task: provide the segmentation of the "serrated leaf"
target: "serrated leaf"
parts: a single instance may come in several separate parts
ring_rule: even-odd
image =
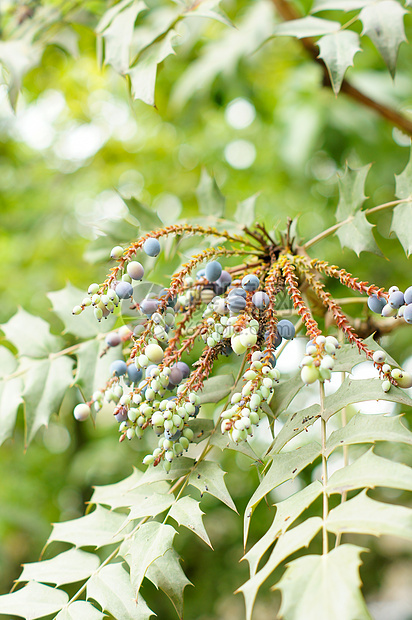
[[[258,503],[272,490],[288,480],[293,480],[304,468],[315,460],[319,456],[321,452],[319,444],[313,442],[290,452],[286,452],[273,456],[271,465],[268,471],[250,499],[245,510],[244,521],[244,545],[246,545],[251,517]]]
[[[199,0],[201,1],[191,4],[188,8],[184,13],[184,17],[204,17],[213,19],[219,21],[225,25],[233,27],[233,24],[224,11],[219,7],[221,0]]]
[[[316,13],[321,11],[330,10],[340,10],[348,12],[349,11],[360,9],[366,6],[376,3],[376,0],[315,0],[315,1],[311,9],[311,13]]]
[[[220,467],[218,463],[211,461],[201,461],[190,475],[188,481],[190,484],[200,490],[201,494],[206,492],[217,498],[228,506],[228,507],[237,512],[236,507],[226,487],[224,480],[225,472]]]
[[[275,503],[276,513],[271,525],[262,537],[258,541],[245,555],[243,559],[248,561],[251,575],[256,573],[259,562],[263,555],[275,540],[283,535],[305,509],[309,507],[319,496],[322,492],[322,485],[318,480],[314,482],[281,502]]]
[[[228,395],[231,391],[234,385],[234,378],[232,374],[228,374],[226,375],[218,375],[206,380],[200,393],[199,392],[200,404],[211,403],[217,403]]]
[[[109,8],[103,15],[98,25],[94,31],[99,34],[104,31],[112,22],[115,17],[123,10],[131,4],[135,0],[122,0]]]
[[[110,366],[112,362],[123,355],[120,351],[120,347],[113,347],[108,348],[105,341],[94,339],[82,342],[76,352],[77,362],[76,374],[73,383],[77,385],[84,395],[87,401],[91,397],[94,391],[102,387],[106,382],[110,376]],[[109,350],[101,357],[102,352],[107,348]]]
[[[407,12],[399,3],[394,0],[382,0],[372,5],[363,8],[359,15],[359,18],[363,25],[362,35],[367,35],[375,45],[385,62],[393,78],[395,74],[397,56],[401,42],[406,41],[403,19]]]
[[[368,359],[364,351],[360,352],[356,345],[348,344],[343,344],[337,353],[334,368],[334,372],[351,372],[354,366],[360,363],[367,361]],[[399,364],[392,358],[386,350],[382,349],[381,345],[373,339],[374,333],[367,338],[363,340],[364,344],[372,351],[381,350],[385,352],[386,358],[386,362],[391,365],[396,366]]]
[[[193,443],[199,443],[211,435],[215,425],[214,426],[213,420],[198,417],[189,421],[189,427],[193,430],[194,434]]]
[[[122,197],[122,199],[126,204],[130,212],[136,219],[138,221],[142,231],[150,231],[156,228],[164,226],[162,222],[155,211],[146,206],[134,197],[128,198]]]
[[[12,436],[16,421],[18,409],[22,402],[23,380],[20,376],[9,378],[16,370],[17,366],[17,362],[13,354],[6,348],[2,346],[0,348],[0,445],[8,438]]]
[[[61,28],[49,41],[49,44],[53,44],[67,52],[71,56],[76,59],[80,58],[79,57],[79,47],[78,43],[79,39],[79,35],[72,27]]]
[[[304,385],[300,373],[299,373],[290,379],[281,382],[276,388],[270,403],[270,407],[275,417],[277,417],[288,407],[295,396]]]
[[[172,481],[177,479],[184,475],[188,474],[193,468],[195,464],[194,459],[182,456],[172,462],[172,467],[170,472],[166,472],[162,467],[148,467],[148,468],[136,486],[136,488],[143,485],[156,483],[162,481]]]
[[[328,531],[333,532],[369,534],[374,536],[389,535],[412,540],[412,509],[401,506],[383,503],[373,500],[366,495],[366,491],[363,491],[353,498],[339,505],[335,508],[331,510],[327,518],[326,524]]]
[[[0,613],[20,616],[27,620],[34,620],[50,614],[58,612],[69,600],[67,593],[45,585],[34,582],[30,582],[25,586],[17,591],[0,596]]]
[[[396,206],[393,211],[393,214],[391,226],[391,232],[395,233],[405,252],[408,259],[412,252],[412,202],[408,202]]]
[[[355,54],[359,51],[361,51],[359,35],[351,30],[342,30],[335,33],[323,36],[317,43],[320,51],[319,56],[324,62],[328,70],[330,77],[333,90],[335,94],[339,93],[344,76],[348,68],[353,65],[353,59]]]
[[[130,61],[130,48],[132,40],[134,28],[134,24],[139,14],[147,8],[145,4],[142,0],[136,0],[131,5],[126,7],[113,18],[110,23],[101,33],[105,43],[104,63],[112,65],[118,73],[124,74],[128,72]]]
[[[368,164],[358,169],[352,169],[346,164],[344,173],[338,175],[339,194],[340,196],[336,214],[337,221],[341,221],[346,219],[350,216],[355,214],[361,207],[366,198],[364,191],[366,178],[372,164]]]
[[[17,581],[20,582],[31,580],[44,583],[50,583],[58,586],[83,580],[89,577],[97,569],[100,564],[100,560],[96,555],[76,549],[72,549],[63,552],[51,559],[38,562],[24,564],[22,572]]]
[[[386,441],[404,443],[408,445],[412,445],[412,433],[401,422],[402,416],[372,415],[366,415],[358,413],[350,420],[346,426],[333,432],[328,439],[326,445],[326,454],[327,458],[338,446],[349,445],[363,443],[373,443],[377,441]]]
[[[75,601],[64,608],[59,613],[54,620],[99,620],[105,617],[103,613],[95,608],[90,603],[83,601]]]
[[[270,576],[280,563],[293,553],[303,547],[308,546],[311,541],[323,525],[320,517],[313,517],[308,519],[301,524],[286,532],[278,541],[268,560],[261,570],[255,574],[244,584],[236,591],[243,593],[245,599],[246,613],[246,620],[251,620],[254,603],[259,589],[266,579]]]
[[[151,45],[140,54],[135,65],[126,72],[130,78],[132,95],[135,100],[140,100],[149,105],[155,106],[155,86],[157,70],[158,65],[166,59],[169,55],[174,54],[173,44],[177,35],[176,31],[172,30],[165,35],[163,39]]]
[[[246,199],[238,203],[237,208],[235,214],[235,221],[248,227],[252,226],[255,222],[255,209],[256,201],[259,195],[259,192]]]
[[[382,253],[377,245],[371,230],[375,227],[368,221],[364,212],[358,211],[348,223],[340,227],[335,234],[338,236],[342,248],[346,247],[354,251],[359,256],[362,251],[369,252],[382,256]]]
[[[359,575],[360,555],[365,549],[352,545],[346,544],[333,549],[326,555],[308,555],[297,559],[289,564],[285,573],[276,588],[281,590],[282,596],[280,615],[287,620],[332,620],[371,620],[370,616],[360,590],[361,583]]]
[[[144,493],[136,494],[130,507],[129,518],[132,519],[137,519],[145,517],[153,517],[167,510],[175,501],[173,494],[152,493]]]
[[[6,336],[6,339],[16,347],[20,356],[26,356],[30,358],[42,358],[46,357],[51,353],[59,351],[64,344],[62,338],[50,334],[50,326],[46,321],[27,312],[20,307],[18,311],[7,323],[0,325]]]
[[[183,618],[183,592],[186,585],[192,585],[184,573],[181,567],[178,555],[174,549],[170,549],[162,556],[156,559],[148,568],[146,574],[146,578],[150,580],[156,587],[161,589],[169,598],[174,606],[178,614],[180,619]]]
[[[113,512],[97,505],[95,510],[87,515],[79,518],[63,522],[53,524],[53,529],[47,542],[47,545],[54,541],[66,542],[72,544],[76,547],[85,547],[90,546],[98,548],[118,542],[124,539],[130,528],[125,526],[128,522],[126,515]]]
[[[221,217],[224,215],[225,205],[225,199],[220,190],[215,180],[208,172],[205,168],[202,168],[200,180],[196,191],[196,195],[200,212],[206,215],[212,215],[216,217]]]
[[[87,583],[87,598],[91,598],[97,601],[104,611],[108,612],[117,620],[147,620],[154,615],[147,605],[143,598],[137,594],[131,583],[129,574],[123,567],[121,563],[112,563],[105,566],[94,575],[91,578]]]
[[[144,473],[134,468],[132,474],[119,482],[113,484],[98,486],[94,487],[93,493],[89,503],[94,504],[107,504],[111,509],[128,506],[130,492],[133,491]]]
[[[139,590],[143,579],[149,566],[158,558],[162,556],[173,547],[173,541],[176,531],[172,526],[154,521],[143,523],[132,536],[122,542],[119,553],[126,561],[130,568],[130,572],[131,582],[136,592]]]
[[[412,147],[410,150],[410,156],[407,164],[404,169],[399,175],[395,175],[396,196],[400,199],[405,199],[412,198]]]
[[[339,31],[342,25],[338,22],[310,16],[307,16],[302,18],[286,21],[275,26],[273,33],[276,36],[293,36],[298,38],[302,38],[319,36]]]
[[[216,446],[222,451],[227,449],[242,453],[243,454],[254,461],[260,461],[260,457],[252,448],[247,441],[236,443],[229,437],[227,433],[222,433],[219,427],[217,429],[211,432],[210,445]]]
[[[16,110],[17,97],[22,85],[23,78],[29,71],[39,63],[43,52],[43,47],[40,43],[34,44],[28,39],[21,38],[16,40],[0,41],[0,63],[5,66],[8,72],[8,91],[10,103],[13,109]]]
[[[332,475],[328,481],[327,490],[329,494],[336,493],[341,493],[361,488],[374,488],[378,486],[412,491],[412,468],[400,463],[397,463],[374,454],[372,447],[358,459],[345,467],[338,470]]]
[[[44,360],[40,360],[30,364],[25,375],[23,396],[25,405],[24,410],[26,430],[26,444],[30,443],[36,433],[42,426],[47,425],[52,414],[58,412],[67,389],[73,384],[73,370],[74,361],[68,355]]]
[[[196,534],[208,545],[212,548],[211,543],[203,523],[203,512],[200,508],[199,502],[193,498],[188,496],[184,496],[175,503],[169,511],[168,516],[173,518],[178,524],[187,528]]]

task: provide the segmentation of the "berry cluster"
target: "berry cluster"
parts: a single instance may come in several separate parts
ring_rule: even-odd
[[[194,437],[191,422],[200,412],[200,393],[213,368],[215,360],[222,356],[244,356],[243,385],[234,393],[220,415],[221,430],[237,443],[248,439],[264,414],[264,406],[273,396],[280,374],[275,367],[279,344],[295,337],[296,325],[288,319],[279,319],[278,295],[287,293],[294,308],[289,312],[299,316],[310,339],[301,366],[301,377],[306,384],[330,379],[339,345],[334,335],[323,335],[302,293],[308,286],[334,318],[336,324],[346,338],[372,359],[381,374],[385,392],[392,383],[408,388],[412,378],[400,369],[392,369],[379,352],[372,352],[357,335],[340,307],[325,288],[320,276],[325,275],[336,278],[348,288],[368,295],[370,309],[397,305],[408,316],[412,287],[403,294],[394,287],[388,293],[322,261],[312,260],[292,250],[287,236],[279,246],[261,226],[257,232],[246,231],[252,240],[210,228],[176,225],[156,231],[140,239],[124,250],[119,245],[112,249],[110,257],[118,262],[102,285],[92,284],[83,303],[72,310],[78,315],[91,305],[98,321],[126,305],[137,313],[136,319],[106,335],[106,347],[121,347],[122,352],[112,364],[107,384],[93,395],[89,403],[77,405],[73,413],[78,420],[86,419],[92,407],[98,412],[105,401],[115,403],[114,416],[119,424],[120,440],[143,437],[149,427],[158,438],[157,448],[144,458],[144,463],[157,465],[161,460],[168,472],[173,460],[187,450]],[[141,297],[139,286],[146,274],[143,265],[134,258],[138,250],[153,258],[162,250],[158,238],[183,233],[220,236],[230,246],[209,248],[192,257],[172,278],[168,287]],[[191,368],[184,358],[199,340],[204,342],[203,351]],[[246,256],[245,263],[223,268],[221,259]]]
[[[387,299],[373,295],[368,298],[368,307],[375,313],[381,314],[384,317],[403,317],[406,323],[412,324],[412,285],[403,293],[397,286],[392,286],[389,290]]]

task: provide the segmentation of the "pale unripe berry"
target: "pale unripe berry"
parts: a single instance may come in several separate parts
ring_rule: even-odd
[[[79,305],[77,305],[73,307],[72,314],[75,315],[80,315],[82,311],[82,307]]]
[[[117,246],[113,247],[110,253],[110,256],[111,258],[116,260],[121,258],[123,254],[123,248],[120,246]]]
[[[406,389],[412,387],[412,375],[406,371],[402,371],[400,376],[396,379],[396,381],[399,387]]]
[[[82,421],[86,420],[89,416],[91,412],[91,410],[89,406],[85,403],[79,403],[74,409],[73,414],[76,420],[81,421]]]
[[[155,344],[148,344],[150,345],[146,346],[144,351],[145,355],[148,359],[148,360],[154,364],[158,364],[163,360],[164,354],[163,350],[159,345]]]
[[[384,363],[386,358],[386,356],[384,352],[382,351],[375,351],[373,354],[373,361],[376,363]]]
[[[389,391],[391,387],[391,382],[388,380],[384,380],[382,383],[382,389],[385,393]]]
[[[234,335],[233,335],[231,339],[231,344],[233,352],[237,355],[241,355],[246,352],[247,348],[248,347],[243,345],[240,339],[240,336]]]
[[[304,366],[301,371],[301,375],[302,381],[306,384],[311,384],[315,382],[315,381],[319,379],[319,373],[318,369],[314,366]]]
[[[137,261],[132,261],[128,263],[127,268],[127,272],[130,277],[134,280],[138,281],[143,279],[144,273],[144,268],[142,264],[141,266],[141,263]]]
[[[155,459],[155,457],[151,454],[147,455],[143,458],[143,464],[145,465],[149,465],[153,463]]]

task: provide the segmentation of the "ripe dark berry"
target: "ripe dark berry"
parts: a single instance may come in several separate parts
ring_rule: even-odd
[[[118,332],[113,332],[106,335],[105,341],[107,345],[107,346],[112,347],[118,346],[121,342],[121,338]]]
[[[290,321],[286,319],[283,319],[277,323],[277,331],[283,339],[290,340],[294,338],[295,334],[295,329],[294,325]]]
[[[144,242],[143,247],[143,249],[146,254],[151,257],[157,257],[160,252],[161,247],[159,242],[157,239],[153,238],[149,238]]]
[[[242,287],[247,291],[256,291],[258,288],[260,283],[259,280],[256,275],[252,274],[247,274],[242,280]]]
[[[126,363],[122,360],[114,360],[110,366],[110,373],[111,375],[115,374],[117,376],[121,376],[126,374],[127,372],[127,367]]]
[[[412,286],[411,286],[407,288],[404,294],[404,301],[407,305],[412,303]]]
[[[149,317],[156,312],[158,307],[159,303],[157,300],[151,299],[145,299],[140,303],[140,307],[141,311]]]
[[[264,292],[259,292],[261,291],[254,293],[253,298],[252,296],[252,301],[256,308],[260,310],[265,309],[269,304],[269,296]]]
[[[133,293],[133,288],[131,284],[127,282],[121,281],[116,285],[116,292],[117,296],[121,299],[128,299],[132,297]]]
[[[386,304],[386,299],[382,297],[379,297],[375,294],[369,297],[368,296],[368,301],[367,303],[370,310],[375,313],[380,314],[381,314],[383,308]]]
[[[228,306],[230,311],[236,313],[240,312],[245,309],[246,305],[246,301],[242,296],[238,295],[228,296],[228,302],[227,300]]]
[[[129,378],[132,383],[136,383],[140,381],[142,378],[142,374],[143,376],[142,370],[137,368],[134,364],[131,364],[127,366],[127,373]]]
[[[406,305],[403,316],[405,321],[409,324],[412,324],[412,303],[407,305]]]
[[[246,299],[247,294],[245,290],[244,289],[240,287],[235,287],[237,288],[233,288],[229,291],[228,298],[229,298],[233,296],[240,296]]]
[[[215,282],[218,280],[222,273],[222,267],[218,261],[212,261],[206,265],[205,270],[205,275],[208,281],[211,282]]]
[[[404,294],[400,291],[394,291],[389,297],[388,302],[391,307],[395,309],[399,309],[405,302],[404,298]]]
[[[183,379],[183,373],[181,369],[176,365],[174,365],[171,369],[169,380],[172,385],[175,386],[179,385]]]
[[[176,365],[181,371],[183,375],[183,379],[187,378],[189,376],[190,372],[190,367],[184,362],[179,361],[179,362],[176,363]]]

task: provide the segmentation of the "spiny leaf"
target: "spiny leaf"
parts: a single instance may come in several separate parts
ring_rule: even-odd
[[[311,9],[311,13],[315,13],[328,10],[335,10],[350,11],[360,9],[366,6],[376,3],[376,0],[315,0],[315,1]]]
[[[54,541],[66,542],[72,544],[76,547],[83,547],[92,546],[98,548],[123,540],[130,528],[126,527],[128,520],[124,514],[115,513],[97,505],[95,510],[87,515],[82,517],[64,522],[53,524],[53,530],[47,542],[47,545]]]
[[[187,528],[196,534],[208,545],[212,548],[212,546],[202,520],[203,513],[197,500],[188,496],[184,496],[177,501],[171,508],[168,514],[168,516],[173,518],[178,524]]]
[[[226,25],[233,27],[233,25],[231,21],[225,13],[220,7],[221,0],[200,0],[199,2],[193,3],[189,5],[188,9],[184,13],[185,17],[206,17],[217,20]]]
[[[129,210],[139,223],[140,227],[143,232],[150,231],[156,228],[164,226],[162,222],[154,210],[148,207],[134,197],[126,198],[122,196],[122,199],[126,204]]]
[[[373,500],[366,495],[366,491],[363,491],[351,499],[339,505],[329,513],[326,524],[329,531],[337,534],[338,531],[365,534],[370,534],[375,536],[390,535],[412,540],[412,509],[401,506],[383,503]]]
[[[6,336],[6,339],[16,347],[20,356],[26,356],[32,358],[42,358],[46,357],[51,353],[59,351],[63,345],[63,340],[51,334],[49,325],[46,321],[27,312],[20,307],[18,311],[7,323],[0,325]]]
[[[346,164],[345,170],[343,174],[338,176],[339,191],[340,197],[336,213],[337,221],[341,221],[346,219],[350,216],[355,214],[361,207],[366,197],[364,192],[366,177],[372,164],[368,164],[358,169],[352,169]]]
[[[393,211],[393,214],[391,226],[391,232],[394,232],[398,238],[408,258],[412,252],[412,202],[408,202],[396,206]]]
[[[134,491],[144,473],[134,468],[132,474],[119,482],[112,484],[95,487],[90,502],[92,504],[107,504],[111,509],[129,506],[130,497],[134,497]],[[165,492],[169,488],[167,484],[165,484]],[[136,492],[140,495],[142,493],[142,489]]]
[[[362,22],[363,26],[362,34],[369,36],[381,54],[393,78],[395,74],[397,56],[401,42],[406,41],[403,19],[407,12],[399,3],[394,0],[381,0],[381,1],[365,7],[360,13],[359,18]]]
[[[125,8],[112,19],[110,24],[101,33],[105,42],[105,64],[110,64],[119,73],[125,73],[128,71],[130,62],[130,48],[132,40],[134,28],[134,23],[138,15],[147,8],[145,4],[142,0],[137,0]]]
[[[122,0],[109,8],[103,15],[98,25],[94,31],[99,34],[104,31],[112,22],[115,17],[122,11],[131,4],[135,0]]]
[[[237,208],[235,214],[235,221],[246,226],[252,226],[255,222],[255,209],[256,201],[259,195],[259,192],[246,199],[238,203]]]
[[[143,492],[143,493],[138,494],[132,499],[131,497],[132,502],[130,507],[129,518],[134,520],[146,517],[153,517],[167,510],[175,501],[173,494]]]
[[[326,555],[307,555],[291,562],[282,578],[275,588],[281,589],[282,597],[280,616],[286,620],[332,620],[371,620],[370,616],[360,590],[361,581],[359,576],[360,554],[366,550],[346,543],[334,549]]]
[[[226,487],[224,480],[224,476],[226,472],[223,472],[218,463],[211,461],[201,461],[190,475],[189,478],[189,484],[199,489],[202,494],[206,492],[214,496],[224,503],[237,513],[236,507]]]
[[[135,65],[126,72],[130,77],[132,97],[136,100],[138,99],[149,105],[155,106],[155,84],[158,65],[166,59],[169,55],[174,54],[173,44],[177,34],[175,30],[170,30],[161,41],[154,43],[141,53]]]
[[[99,620],[106,617],[102,612],[98,610],[89,603],[84,601],[74,601],[68,605],[63,608],[55,618],[54,620]]]
[[[154,615],[145,602],[141,595],[137,595],[136,591],[132,586],[129,573],[123,567],[121,563],[112,563],[105,566],[93,575],[87,583],[87,598],[91,598],[97,601],[104,611],[108,612],[117,620],[147,620]]]
[[[246,544],[251,517],[256,506],[269,492],[281,484],[296,477],[306,466],[314,461],[319,456],[321,452],[319,444],[313,442],[290,452],[286,452],[279,454],[273,455],[271,466],[249,501],[245,510],[244,521],[244,544]]]
[[[156,559],[164,555],[173,545],[173,541],[176,531],[172,526],[154,521],[150,521],[141,525],[132,536],[123,541],[120,548],[119,553],[126,561],[129,564],[130,570],[131,583],[137,593],[148,568]]]
[[[146,576],[156,587],[161,589],[169,598],[174,606],[180,619],[183,619],[183,592],[186,585],[192,585],[184,573],[181,567],[178,554],[174,549],[170,549],[162,556],[156,559],[147,569]]]
[[[354,462],[336,471],[328,481],[327,490],[329,494],[336,493],[340,493],[365,487],[368,488],[374,488],[378,486],[412,491],[412,468],[402,464],[394,462],[374,454],[372,447]]]
[[[334,368],[334,372],[351,372],[354,366],[365,361],[368,359],[366,355],[363,351],[360,352],[356,345],[348,344],[343,344],[337,353]],[[370,350],[375,351],[375,350],[384,351],[386,356],[386,362],[391,365],[395,366],[399,365],[397,363],[382,346],[375,341],[372,334],[367,338],[363,340],[364,343]]]
[[[300,373],[299,373],[290,379],[280,382],[275,391],[270,403],[270,407],[275,417],[278,417],[289,405],[298,392],[304,385]]]
[[[20,616],[27,620],[34,620],[50,614],[58,612],[69,600],[67,593],[57,589],[34,582],[29,582],[26,586],[14,592],[0,596],[0,613]]]
[[[322,485],[318,480],[314,482],[283,501],[275,504],[276,510],[276,514],[270,527],[255,545],[246,553],[244,557],[249,563],[250,571],[251,575],[256,572],[259,562],[263,555],[274,541],[283,535],[287,529],[291,526],[301,513],[313,503],[322,492]]]
[[[339,22],[309,16],[284,22],[274,27],[274,35],[279,36],[293,36],[300,38],[319,36],[338,31],[341,27]]]
[[[218,375],[210,378],[205,381],[202,389],[199,394],[200,400],[200,404],[209,403],[217,403],[228,395],[234,386],[234,378],[232,374],[225,375]]]
[[[18,409],[22,402],[23,380],[21,376],[17,376],[13,378],[9,378],[16,370],[17,362],[12,353],[6,348],[2,346],[0,349],[0,445],[8,438],[12,436],[16,421]]]
[[[260,571],[252,575],[250,579],[236,591],[243,593],[245,599],[246,613],[246,620],[251,620],[255,600],[259,589],[266,579],[270,576],[280,563],[293,553],[303,547],[308,546],[311,541],[323,525],[320,517],[312,517],[283,534],[279,539],[267,562]]]
[[[16,40],[0,41],[0,63],[4,65],[8,72],[8,91],[10,103],[13,109],[16,109],[18,94],[21,88],[24,76],[34,67],[39,63],[43,52],[43,46],[39,43],[34,44],[29,40],[21,38]]]
[[[76,352],[77,362],[76,374],[74,380],[75,385],[77,385],[83,394],[86,400],[90,399],[94,391],[102,387],[105,383],[110,375],[110,366],[113,361],[119,358],[120,352],[117,347],[112,347],[108,348],[104,340],[93,339],[82,342]],[[109,350],[102,356],[103,351],[107,349]]]
[[[23,570],[17,581],[20,582],[33,580],[38,582],[55,584],[57,586],[84,580],[89,577],[98,568],[100,561],[96,555],[76,549],[72,549],[63,552],[51,559],[38,562],[23,564]]]
[[[412,445],[412,433],[401,422],[402,416],[372,415],[366,415],[358,413],[350,420],[346,426],[333,432],[327,440],[326,449],[326,456],[329,456],[336,448],[341,446],[362,443],[373,443],[377,441],[386,441],[404,443],[408,445]]]
[[[336,233],[339,239],[342,249],[346,247],[352,250],[359,256],[362,251],[369,252],[382,256],[382,253],[377,245],[372,232],[374,226],[368,221],[364,212],[358,211],[351,219],[351,221],[345,224],[338,229]]]
[[[225,203],[225,199],[220,190],[214,178],[210,176],[207,170],[203,168],[201,173],[201,177],[196,191],[196,195],[200,212],[206,215],[213,215],[217,217],[221,217],[224,215]]]
[[[329,73],[334,93],[338,94],[340,90],[343,79],[348,67],[353,66],[353,59],[355,54],[361,50],[359,36],[358,34],[350,30],[342,30],[335,33],[323,36],[317,43],[320,51],[319,56],[324,61]]]

